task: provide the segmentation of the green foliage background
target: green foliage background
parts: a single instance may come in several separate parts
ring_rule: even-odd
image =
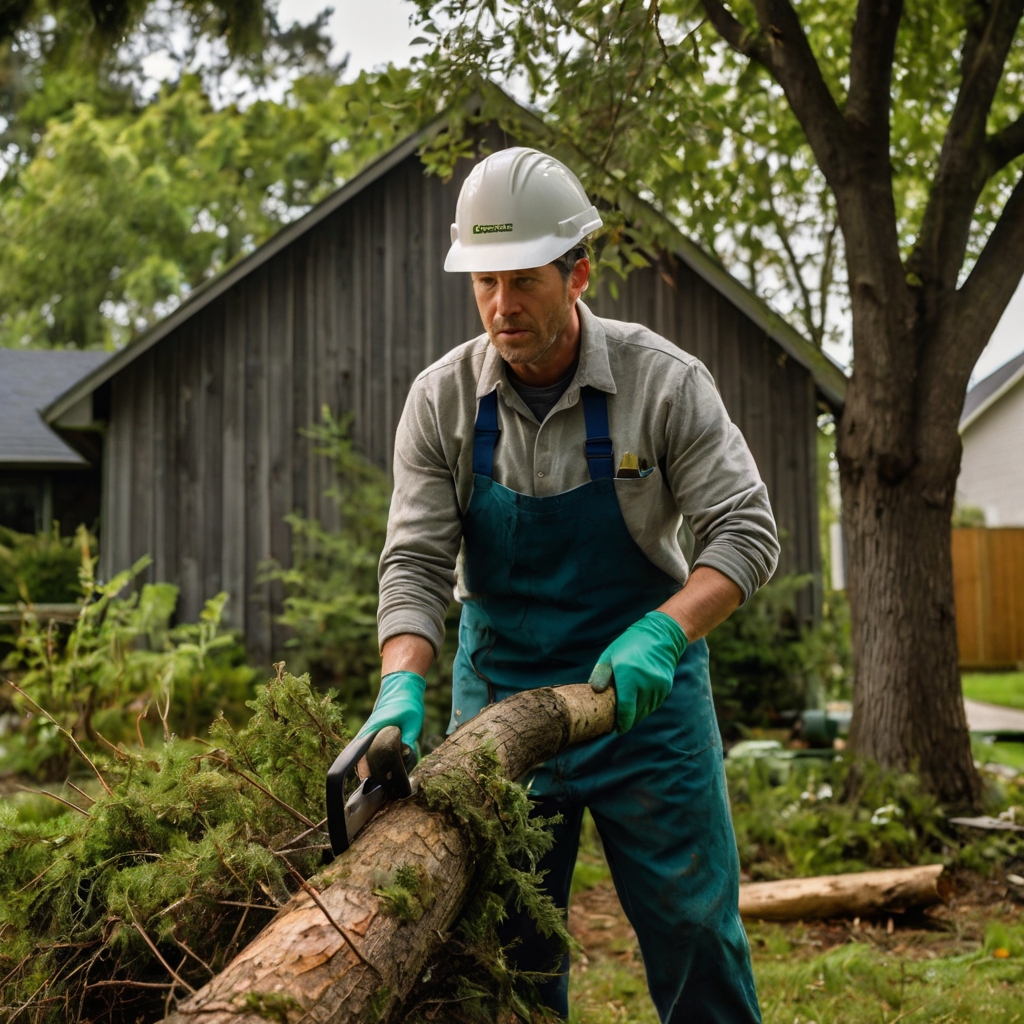
[[[94,101],[33,97],[40,106],[48,98],[60,111],[48,117],[37,146],[0,181],[0,345],[106,347],[121,345],[172,309],[190,291],[302,213],[407,130],[416,113],[390,101],[405,94],[409,71],[361,75],[351,84],[338,84],[330,73],[313,74],[294,80],[282,102],[259,100],[244,108],[215,106],[201,78],[192,74],[165,86],[152,104],[104,112]],[[22,117],[37,117],[29,104]]]
[[[95,581],[95,559],[86,552],[79,570],[83,598],[79,617],[67,632],[26,605],[2,669],[22,690],[19,696],[7,684],[0,689],[0,711],[15,715],[16,726],[6,721],[0,743],[0,771],[47,779],[65,778],[74,760],[68,736],[116,754],[118,744],[171,739],[172,729],[191,736],[220,713],[237,722],[253,692],[257,671],[246,665],[244,651],[237,637],[221,628],[225,593],[208,601],[197,624],[170,625],[177,601],[177,588],[169,584],[147,584],[123,597],[122,593],[149,562],[144,560],[105,583]]]
[[[96,554],[96,540],[82,526],[74,538],[60,536],[56,529],[35,535],[24,535],[0,526],[0,605],[30,600],[40,603],[71,603],[83,596],[79,580],[79,571],[83,558],[88,559]]]

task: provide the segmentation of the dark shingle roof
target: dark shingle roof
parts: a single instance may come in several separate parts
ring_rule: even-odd
[[[0,348],[0,465],[72,466],[85,464],[85,460],[49,427],[39,412],[81,378],[95,369],[111,355],[107,352],[54,350],[16,350]]]
[[[960,421],[961,429],[977,410],[1024,369],[1024,350],[1019,355],[1005,363],[991,374],[983,379],[967,393]]]

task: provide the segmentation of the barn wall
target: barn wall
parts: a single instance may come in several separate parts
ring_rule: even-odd
[[[321,406],[354,412],[354,436],[360,448],[379,465],[389,466],[394,433],[406,393],[419,370],[481,329],[465,279],[441,272],[459,179],[447,185],[423,174],[416,158],[397,166],[126,367],[112,379],[104,502],[103,571],[107,577],[146,553],[154,559],[147,577],[177,583],[181,589],[178,615],[194,621],[206,598],[225,588],[233,595],[227,611],[232,625],[245,631],[252,656],[267,663],[285,640],[270,614],[282,596],[257,580],[261,563],[272,558],[288,563],[291,537],[283,516],[294,509],[330,522],[335,507],[322,496],[329,484],[327,460],[315,455],[300,430],[319,422]]]
[[[251,656],[267,664],[286,638],[271,621],[283,595],[257,580],[261,563],[271,558],[288,563],[291,537],[282,517],[293,509],[330,523],[334,505],[323,499],[330,469],[299,431],[318,421],[321,407],[353,412],[356,444],[377,464],[389,467],[394,431],[410,384],[419,370],[481,329],[466,279],[441,270],[461,177],[446,184],[425,175],[415,156],[398,165],[203,309],[113,377],[104,487],[103,572],[108,576],[146,553],[154,558],[148,578],[175,582],[181,589],[179,616],[194,621],[206,598],[226,588],[230,623],[245,632]],[[785,538],[784,569],[810,571],[818,566],[814,470],[814,398],[811,377],[704,281],[680,265],[671,288],[654,269],[632,274],[617,302],[598,301],[601,314],[643,321],[703,359],[715,375],[730,413],[746,434],[770,491]]]

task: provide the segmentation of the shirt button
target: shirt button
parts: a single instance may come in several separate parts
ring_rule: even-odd
[[[543,478],[545,475],[543,471],[539,471],[537,475],[539,476],[537,477]]]

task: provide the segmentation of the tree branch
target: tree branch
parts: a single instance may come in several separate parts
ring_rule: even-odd
[[[846,121],[855,130],[864,131],[887,151],[889,135],[892,69],[897,34],[903,10],[903,0],[860,0],[852,33],[850,67],[850,84],[846,109]]]
[[[989,172],[990,176],[996,173],[1008,164],[1024,154],[1024,114],[1018,119],[990,137],[987,142],[985,148],[989,166]]]
[[[771,54],[758,35],[738,21],[719,0],[704,0],[704,6],[709,20],[717,31],[733,50],[758,62],[774,73],[771,63]]]
[[[733,49],[763,65],[782,87],[826,178],[834,190],[841,189],[850,171],[849,138],[845,121],[826,83],[797,16],[789,0],[753,0],[760,30],[755,34],[736,19],[720,0],[702,0],[709,20]]]
[[[1024,175],[1018,181],[969,277],[958,292],[956,336],[977,339],[974,346],[976,350],[968,353],[972,366],[988,341],[1024,275]]]
[[[1003,71],[1006,58],[1024,12],[1024,0],[993,0],[987,8],[979,8],[984,16],[969,22],[964,47],[961,85],[940,154],[938,167],[917,243],[908,268],[926,282],[933,282],[941,289],[954,290],[963,263],[976,204],[985,183],[996,168],[978,155],[986,153],[986,123]]]

